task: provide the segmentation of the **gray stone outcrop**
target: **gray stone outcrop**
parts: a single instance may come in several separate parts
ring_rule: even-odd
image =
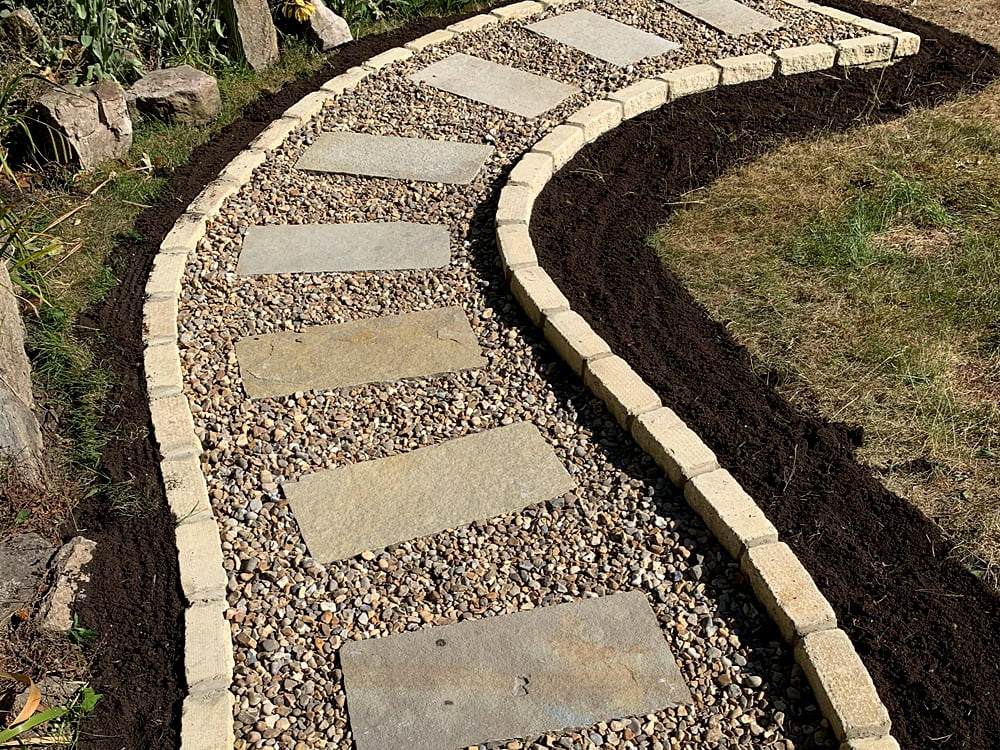
[[[45,575],[48,562],[55,551],[55,547],[36,533],[29,532],[12,537],[0,544],[0,637],[11,617],[20,609],[28,606],[35,596],[37,587]]]
[[[277,34],[267,0],[222,0],[222,7],[229,25],[230,37],[235,49],[240,53],[251,67],[256,70],[263,70],[278,60],[279,54],[277,40]]]
[[[218,83],[214,77],[187,65],[183,65],[150,72],[134,84],[126,96],[140,115],[169,122],[197,125],[213,121],[221,110],[222,103]]]
[[[342,17],[332,11],[320,0],[313,0],[315,9],[306,23],[309,38],[321,52],[326,52],[353,40],[353,36],[347,23]]]
[[[115,81],[105,80],[90,86],[62,86],[53,89],[41,97],[36,108],[39,124],[35,137],[36,143],[42,151],[56,151],[52,155],[60,159],[75,159],[84,170],[92,169],[104,161],[124,157],[131,147],[133,130],[123,90]]]
[[[80,593],[80,587],[91,579],[85,568],[92,560],[96,542],[78,535],[61,547],[52,560],[52,583],[39,607],[37,626],[42,632],[66,632],[73,628],[73,607]]]

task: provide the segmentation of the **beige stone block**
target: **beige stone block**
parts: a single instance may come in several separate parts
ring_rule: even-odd
[[[864,29],[874,34],[890,36],[900,31],[898,28],[869,19],[857,17],[852,23],[854,25]]]
[[[372,70],[361,66],[355,66],[328,81],[321,86],[322,90],[334,95],[338,95],[353,88],[372,73]]]
[[[538,266],[537,258],[527,225],[523,224],[510,224],[497,228],[497,241],[507,280],[511,278],[513,271],[523,268]]]
[[[760,53],[719,59],[714,62],[721,70],[720,81],[722,85],[734,85],[754,81],[766,79],[775,74],[776,60],[771,56]]]
[[[294,130],[300,126],[302,121],[296,117],[288,117],[284,116],[273,122],[249,143],[251,148],[262,151],[272,151],[280,147]]]
[[[620,102],[609,100],[600,100],[592,103],[575,113],[568,119],[566,124],[581,128],[586,142],[592,142],[601,135],[619,125],[623,118],[623,108]]]
[[[388,66],[394,63],[406,60],[413,56],[413,50],[402,47],[397,47],[386,51],[369,59],[361,65],[372,70],[379,70]]]
[[[218,527],[214,518],[201,518],[197,520],[186,520],[176,526],[176,539],[181,587],[185,597],[190,602],[225,601],[228,580],[224,569]]]
[[[787,641],[794,643],[797,639],[810,633],[836,628],[836,616],[831,606],[816,586],[811,576],[788,546],[781,542],[749,548],[741,561],[741,568],[748,577],[757,597],[765,607]]]
[[[895,57],[904,57],[918,54],[921,47],[921,37],[911,32],[899,31],[892,35],[896,40],[896,47],[894,53]]]
[[[248,183],[252,177],[254,170],[266,161],[266,152],[248,149],[236,156],[219,175],[220,179],[229,180],[241,186]]]
[[[216,216],[227,199],[239,191],[240,185],[228,180],[217,179],[207,185],[195,199],[189,207],[188,211],[194,214],[200,214],[210,219]]]
[[[146,345],[152,345],[176,342],[178,334],[177,327],[177,304],[176,299],[169,297],[154,297],[146,300],[144,304],[143,313],[144,336],[143,340]]]
[[[585,144],[584,134],[580,128],[569,125],[560,125],[554,129],[532,147],[532,153],[548,154],[552,158],[554,170],[558,170],[572,159],[575,155]]]
[[[623,119],[628,119],[663,105],[666,101],[668,85],[665,81],[657,79],[643,79],[608,96],[608,100],[621,103]]]
[[[547,153],[528,152],[520,160],[511,171],[507,181],[509,185],[526,187],[532,190],[537,196],[552,177],[554,169],[553,159],[551,155]]]
[[[174,254],[187,255],[196,249],[198,243],[204,236],[207,230],[207,217],[201,214],[197,214],[189,210],[180,216],[176,221],[161,243],[159,250],[160,254]]]
[[[235,741],[233,712],[234,698],[228,690],[191,693],[185,698],[182,706],[181,729],[181,750],[228,750],[234,747]]]
[[[169,397],[152,399],[149,404],[155,439],[162,456],[167,457],[192,453],[201,454],[202,447],[195,434],[193,421],[187,399],[182,393]]]
[[[840,750],[900,750],[900,745],[891,735],[879,738],[875,738],[859,739],[846,742],[840,746]]]
[[[545,318],[555,313],[569,309],[569,302],[542,267],[535,266],[513,270],[510,282],[512,292],[532,322],[541,328]]]
[[[446,27],[450,31],[459,34],[473,32],[488,26],[499,23],[499,19],[495,16],[488,14],[481,14],[469,18]]]
[[[571,310],[553,313],[545,319],[543,330],[545,337],[570,368],[579,375],[583,375],[585,362],[612,355],[610,347],[579,314]]]
[[[813,11],[847,24],[856,25],[858,21],[862,20],[859,16],[842,10],[821,4],[815,3],[811,3],[809,9]]]
[[[180,523],[193,523],[198,521],[214,519],[207,493],[207,488],[199,457],[195,452],[163,458],[160,464],[168,505],[171,511]]]
[[[747,549],[765,544],[772,544],[778,542],[778,533],[760,508],[726,469],[719,469],[695,477],[689,480],[684,489],[685,498],[731,555],[738,560]]]
[[[636,417],[661,407],[660,398],[631,367],[626,361],[616,355],[588,360],[585,364],[583,374],[584,383],[594,394],[604,402],[623,429],[628,430]]]
[[[662,408],[640,416],[632,425],[631,432],[639,445],[660,466],[675,485],[683,488],[687,481],[699,475],[716,470],[719,466],[714,452],[668,408]]]
[[[224,616],[225,602],[214,601],[193,605],[185,611],[184,655],[186,683],[189,691],[207,691],[228,689],[231,684],[235,665],[230,625]]]
[[[496,217],[497,226],[502,226],[510,224],[525,224],[529,222],[531,213],[536,195],[535,191],[523,186],[507,186],[502,189],[498,205]]]
[[[872,679],[847,635],[842,630],[834,629],[808,634],[795,647],[795,658],[803,669],[814,692],[819,706],[840,741],[851,741],[869,738],[882,738],[889,734],[891,726],[889,715],[878,695]]]
[[[507,21],[524,18],[542,12],[545,8],[542,3],[531,0],[525,0],[522,2],[517,2],[510,5],[500,7],[491,11],[492,15],[503,21]]]
[[[159,253],[155,256],[150,274],[148,278],[145,290],[147,297],[152,298],[163,297],[176,301],[180,293],[182,280],[187,264],[187,255]]]
[[[866,65],[891,60],[895,48],[896,40],[891,37],[875,35],[836,41],[835,45],[838,50],[837,65],[846,67],[851,66]]]
[[[716,88],[719,84],[721,71],[716,65],[699,64],[667,72],[656,77],[668,85],[667,100],[672,101],[684,96],[695,94]]]
[[[450,41],[456,37],[455,33],[442,28],[441,30],[434,31],[405,44],[404,47],[413,51],[418,52],[428,48],[437,47]]]
[[[828,69],[834,65],[837,54],[837,48],[827,44],[814,44],[779,50],[774,53],[777,63],[778,72],[783,75],[792,75]]]
[[[164,398],[182,393],[182,375],[178,347],[173,343],[165,343],[147,347],[144,352],[144,364],[148,396],[152,399]]]
[[[580,0],[539,0],[545,9],[562,7],[580,2]]]
[[[328,92],[321,89],[307,95],[302,98],[295,104],[288,108],[282,115],[282,119],[290,119],[297,120],[301,123],[306,123],[322,111],[330,96]]]

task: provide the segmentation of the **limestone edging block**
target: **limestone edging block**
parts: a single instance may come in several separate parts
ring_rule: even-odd
[[[687,481],[699,475],[716,470],[719,466],[714,452],[669,408],[664,407],[639,416],[631,425],[631,433],[637,442],[665,472],[676,486],[683,488]]]
[[[527,736],[634,715],[641,715],[691,701],[691,696],[644,593],[631,591],[374,639],[346,643],[340,651],[350,721],[358,750],[435,750],[485,744],[493,740]]]
[[[322,563],[347,558],[368,550],[377,549],[441,532],[479,520],[522,510],[527,506],[563,495],[575,488],[575,483],[535,425],[527,422],[518,422],[381,459],[360,462],[306,476],[283,487],[311,555]]]
[[[497,228],[497,242],[501,255],[506,277],[510,280],[514,271],[525,268],[538,267],[537,259],[527,226],[523,224],[510,224]]]
[[[887,735],[879,738],[869,738],[852,740],[844,743],[840,746],[840,750],[900,750],[900,746],[896,740],[892,737]]]
[[[778,50],[773,54],[778,62],[778,73],[782,75],[793,75],[827,69],[835,64],[838,49],[828,44],[814,44]]]
[[[604,402],[623,429],[628,430],[637,416],[661,407],[661,403],[658,396],[621,357],[611,356],[588,360],[585,364],[583,372],[584,383]]]
[[[739,560],[742,554],[749,548],[764,544],[772,544],[778,542],[778,533],[763,512],[726,469],[718,469],[691,478],[684,487],[684,494],[686,499],[733,558]]]
[[[302,391],[326,390],[356,386],[367,383],[394,381],[411,377],[426,377],[482,367],[486,364],[477,339],[462,308],[453,306],[327,325],[310,327],[298,332],[286,331],[247,337],[235,343],[235,349],[245,390],[250,398],[275,397]]]
[[[718,66],[707,64],[700,64],[686,67],[658,75],[656,79],[664,82],[668,85],[667,101],[675,100],[682,97],[699,93],[716,88],[720,81],[721,70]]]
[[[589,361],[613,354],[609,346],[577,312],[567,310],[546,316],[543,327],[545,337],[557,352],[576,374],[583,376],[585,364]]]

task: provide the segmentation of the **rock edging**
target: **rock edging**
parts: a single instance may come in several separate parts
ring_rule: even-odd
[[[632,117],[667,104],[683,96],[750,81],[840,67],[880,67],[920,51],[920,36],[805,0],[786,0],[789,4],[858,26],[872,33],[830,44],[816,44],[717,60],[711,65],[695,65],[639,81],[579,110],[537,143],[513,168],[501,193],[496,215],[497,243],[512,293],[562,359],[607,406],[619,423],[667,474],[724,547],[739,561],[755,593],[794,651],[843,750],[898,750],[899,745],[890,734],[891,719],[867,670],[846,633],[838,628],[835,613],[808,573],[755,502],[728,471],[720,467],[712,450],[670,409],[662,404],[653,389],[573,310],[556,284],[539,264],[528,230],[534,201],[554,174],[588,143]]]

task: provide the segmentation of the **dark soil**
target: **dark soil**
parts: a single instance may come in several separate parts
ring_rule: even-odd
[[[363,38],[339,50],[320,73],[295,81],[245,107],[244,118],[221,131],[212,142],[197,149],[187,167],[171,176],[160,201],[139,216],[132,235],[120,241],[109,263],[120,281],[107,298],[81,317],[78,334],[93,347],[100,363],[115,378],[114,399],[100,428],[111,438],[100,469],[111,483],[130,482],[132,492],[154,508],[131,518],[110,512],[106,499],[85,501],[75,511],[75,528],[67,530],[66,538],[80,532],[99,542],[90,569],[92,581],[79,608],[80,622],[100,636],[89,649],[91,687],[104,696],[93,716],[83,726],[82,750],[157,750],[178,746],[181,704],[186,688],[183,675],[183,622],[184,600],[179,586],[173,519],[167,507],[159,469],[159,458],[152,437],[142,362],[142,309],[146,279],[159,243],[191,201],[241,149],[287,108],[332,77],[374,55],[475,13],[467,13],[444,18],[419,19],[391,33]]]
[[[890,712],[902,748],[1000,748],[1000,598],[949,555],[950,546],[935,525],[904,500],[887,491],[855,458],[859,431],[794,410],[771,386],[744,348],[734,343],[723,324],[713,321],[660,262],[644,239],[669,216],[667,203],[792,138],[894,119],[914,107],[931,105],[979,87],[1000,75],[1000,56],[993,49],[891,9],[854,0],[824,0],[829,4],[921,34],[923,52],[888,69],[813,74],[726,88],[686,99],[628,122],[582,152],[556,176],[535,204],[532,235],[541,261],[579,312],[715,450],[720,460],[754,496],[813,575],[864,659]]]

